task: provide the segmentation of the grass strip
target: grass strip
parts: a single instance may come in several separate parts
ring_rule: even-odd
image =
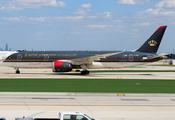
[[[138,79],[132,80],[134,79],[22,79],[24,78],[17,79],[11,78],[13,79],[0,79],[0,83],[1,87],[0,88],[0,92],[76,92],[105,93],[175,93],[175,80],[164,80]]]
[[[175,70],[92,70],[89,72],[175,72]]]

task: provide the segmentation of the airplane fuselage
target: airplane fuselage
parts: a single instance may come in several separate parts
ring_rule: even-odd
[[[4,64],[7,66],[15,68],[52,68],[52,63],[55,61],[66,61],[70,62],[71,60],[76,59],[87,57],[94,56],[102,54],[120,52],[118,51],[29,51],[25,52],[22,52],[14,54],[7,58],[3,63]],[[139,65],[145,64],[151,62],[157,61],[163,59],[161,58],[152,59],[150,60],[146,58],[151,57],[157,55],[155,54],[146,53],[136,52],[127,51],[116,55],[114,55],[104,58],[100,58],[99,60],[94,60],[92,63],[88,64],[87,63],[87,68],[90,69],[109,68],[121,68]],[[72,65],[73,68],[75,68],[79,69],[81,67],[78,65]]]

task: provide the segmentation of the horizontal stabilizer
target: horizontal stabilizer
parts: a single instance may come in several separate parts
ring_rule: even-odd
[[[146,58],[150,60],[153,59],[157,58],[162,57],[165,59],[167,58],[166,55],[172,54],[170,53],[164,53],[166,54],[162,54],[155,56]]]

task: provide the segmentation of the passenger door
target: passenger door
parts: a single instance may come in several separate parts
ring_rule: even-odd
[[[48,61],[49,60],[49,56],[50,55],[46,54],[44,56],[44,61]]]
[[[128,56],[129,61],[133,61],[133,54],[129,54],[129,58]]]
[[[22,56],[23,55],[19,54],[17,56],[17,61],[22,61]]]

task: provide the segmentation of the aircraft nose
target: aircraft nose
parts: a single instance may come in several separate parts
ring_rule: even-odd
[[[3,66],[10,66],[9,63],[8,63],[4,61],[2,63]]]
[[[5,62],[3,60],[2,65],[5,65]]]

